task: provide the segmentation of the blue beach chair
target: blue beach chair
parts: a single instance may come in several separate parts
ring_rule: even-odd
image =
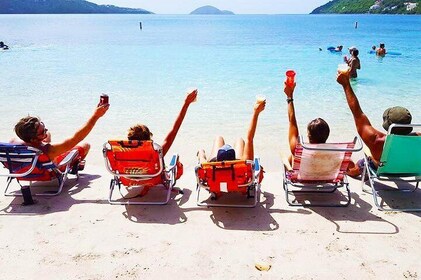
[[[0,161],[3,165],[6,172],[1,172],[0,176],[7,177],[7,185],[3,195],[8,196],[23,196],[24,202],[23,204],[33,204],[32,194],[30,188],[33,182],[45,182],[57,179],[58,183],[58,187],[56,191],[33,194],[36,196],[55,196],[61,193],[62,189],[67,178],[68,173],[71,171],[78,177],[78,168],[72,168],[72,165],[79,154],[77,149],[73,150],[57,165],[56,165],[44,154],[38,149],[24,145],[19,145],[7,143],[0,143]],[[13,180],[14,178],[21,187],[21,192],[12,191],[8,192],[8,190]],[[29,185],[23,185],[22,182],[29,182]]]
[[[421,211],[421,208],[394,208],[389,205],[387,208],[382,206],[384,203],[384,199],[381,199],[380,194],[387,192],[413,193],[418,189],[421,178],[421,136],[391,134],[392,129],[396,127],[404,127],[421,128],[421,124],[404,125],[392,124],[389,128],[377,171],[372,169],[368,164],[367,155],[370,151],[366,151],[365,163],[362,178],[362,187],[364,187],[366,174],[368,175],[369,184],[371,188],[374,201],[379,210],[406,211]],[[397,188],[378,189],[377,182],[394,182]],[[401,183],[412,186],[413,187],[398,188]]]

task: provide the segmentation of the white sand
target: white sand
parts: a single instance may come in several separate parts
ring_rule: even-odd
[[[51,198],[40,198],[37,205],[24,207],[20,206],[21,198],[0,197],[0,279],[7,279],[343,279],[421,279],[420,250],[421,221],[420,214],[410,213],[380,212],[373,205],[371,194],[361,192],[359,181],[351,180],[352,202],[348,208],[307,208],[287,206],[281,184],[281,171],[266,173],[262,186],[262,203],[252,209],[210,208],[197,207],[195,201],[195,181],[193,167],[187,168],[177,185],[185,190],[185,194],[165,206],[114,206],[107,203],[108,188],[110,176],[102,165],[93,166],[88,164],[85,173],[77,183],[72,179],[68,181],[62,195]],[[271,265],[270,271],[257,271],[255,263],[266,263]],[[421,196],[419,190],[413,197],[419,201]]]

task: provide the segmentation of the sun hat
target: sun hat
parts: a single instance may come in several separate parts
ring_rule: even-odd
[[[351,51],[352,50],[357,50],[357,47],[353,46],[352,46],[347,49]]]
[[[218,161],[235,160],[235,151],[230,145],[226,144],[219,148],[216,160]]]
[[[387,132],[391,124],[395,123],[396,124],[410,124],[412,120],[412,118],[411,114],[408,109],[398,106],[394,106],[396,107],[392,107],[385,110],[383,116],[383,127]],[[392,132],[395,134],[405,135],[409,134],[412,130],[412,127],[396,127],[398,128],[394,128]]]

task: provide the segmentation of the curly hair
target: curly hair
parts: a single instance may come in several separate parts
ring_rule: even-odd
[[[128,130],[128,136],[127,136],[129,140],[138,140],[142,141],[147,140],[151,140],[152,135],[153,135],[150,131],[148,127],[144,125],[139,124],[132,127]]]
[[[28,116],[19,120],[19,121],[15,126],[14,130],[16,134],[19,138],[25,142],[29,142],[35,138],[36,138],[37,134],[37,130],[39,126],[41,121],[38,117],[34,117]]]

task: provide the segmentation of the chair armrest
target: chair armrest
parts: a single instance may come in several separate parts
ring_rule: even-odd
[[[65,158],[59,163],[58,163],[57,167],[64,166],[70,164],[79,154],[78,150],[76,149],[72,150],[71,150]]]
[[[178,154],[173,154],[170,161],[167,171],[172,171],[176,166],[179,156]]]

